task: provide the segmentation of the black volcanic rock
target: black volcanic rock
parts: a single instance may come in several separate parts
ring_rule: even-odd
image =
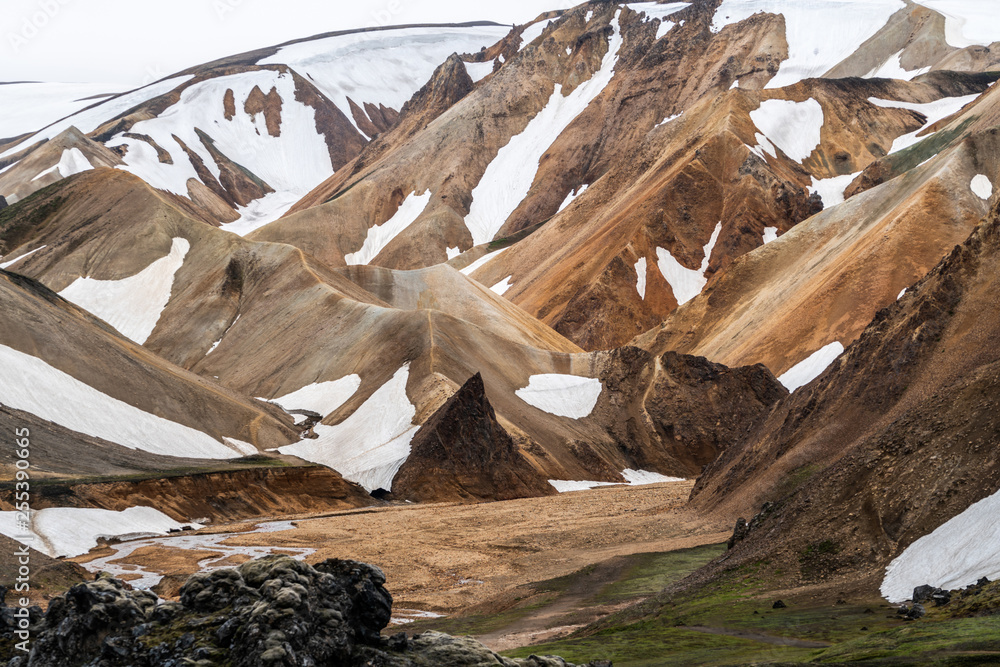
[[[384,586],[385,577],[377,567],[351,561],[327,560],[314,567],[285,556],[272,556],[229,569],[193,575],[181,590],[181,601],[162,603],[151,592],[131,590],[125,583],[105,575],[76,586],[52,600],[44,618],[37,609],[32,618],[30,654],[2,655],[9,667],[81,667],[86,664],[107,667],[161,667],[165,665],[231,665],[235,667],[352,666],[415,667],[426,665],[500,665],[504,667],[573,667],[561,659],[532,657],[522,660],[503,659],[475,640],[429,632],[407,639],[403,634],[384,639],[379,632],[389,623],[392,599]],[[11,641],[5,643],[4,650],[14,651]]]
[[[416,501],[470,500],[503,500],[554,494],[554,489],[524,458],[508,433],[498,422],[493,408],[486,395],[482,376],[477,374],[467,381],[417,432],[411,444],[411,453],[393,480],[393,496]]]

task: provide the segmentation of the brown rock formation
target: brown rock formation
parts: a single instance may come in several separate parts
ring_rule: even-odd
[[[411,442],[411,454],[393,480],[393,496],[423,502],[454,500],[500,500],[554,494],[555,490],[545,479],[520,453],[511,437],[498,422],[493,408],[486,394],[482,376],[478,373],[472,377],[432,416],[424,423]]]

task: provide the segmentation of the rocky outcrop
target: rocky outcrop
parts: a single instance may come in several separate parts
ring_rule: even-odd
[[[275,517],[306,514],[318,514],[372,505],[374,501],[362,487],[346,481],[336,471],[320,466],[286,466],[283,461],[255,457],[233,463],[216,463],[213,467],[231,469],[157,477],[147,472],[149,478],[77,483],[47,482],[43,493],[33,500],[33,510],[55,507],[90,507],[119,511],[138,506],[153,507],[180,522],[208,519],[212,524],[253,519],[263,516]],[[0,487],[0,509],[13,509],[14,490]],[[95,471],[106,475],[124,470]],[[35,430],[34,440],[38,440],[43,431]],[[95,443],[82,442],[81,446],[94,447]],[[0,412],[0,424],[5,423]]]
[[[495,412],[486,395],[482,376],[478,373],[472,377],[420,428],[411,443],[411,454],[393,480],[393,496],[414,501],[475,500],[503,500],[552,494],[556,491],[537,470],[533,468],[521,454],[511,437],[497,421]]]
[[[237,568],[193,575],[181,589],[179,602],[162,603],[151,592],[130,590],[123,582],[101,575],[93,582],[79,584],[52,600],[43,618],[35,611],[30,655],[6,654],[10,667],[74,667],[93,664],[105,667],[155,667],[189,665],[231,665],[235,667],[354,666],[416,667],[426,665],[530,667],[572,667],[559,658],[504,659],[472,640],[427,633],[409,638],[402,633],[386,639],[380,633],[390,621],[392,598],[384,586],[386,578],[378,568],[354,561],[328,560],[313,566],[282,556],[248,562]]]

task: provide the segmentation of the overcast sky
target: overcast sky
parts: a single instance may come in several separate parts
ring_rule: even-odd
[[[344,0],[3,0],[0,20],[0,81],[28,80],[111,83],[137,85],[213,59],[324,32],[361,27],[426,22],[456,22],[490,20],[502,23],[524,23],[546,10],[572,6],[565,0],[508,0],[486,4],[459,0],[375,0],[348,2]]]

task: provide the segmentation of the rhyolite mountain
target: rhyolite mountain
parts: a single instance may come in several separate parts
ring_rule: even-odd
[[[327,466],[348,505],[363,502],[362,490],[399,501],[490,500],[551,493],[558,485],[700,476],[691,504],[726,521],[754,515],[765,501],[778,502],[783,541],[750,535],[739,550],[794,550],[818,522],[845,546],[838,564],[881,568],[917,540],[1000,489],[990,467],[998,433],[991,414],[998,286],[992,264],[1000,154],[1000,31],[963,2],[863,1],[695,0],[685,4],[588,2],[509,29],[488,23],[332,33],[222,59],[94,103],[44,127],[0,141],[0,194],[12,205],[0,211],[0,351],[9,370],[0,382],[0,416],[6,425],[27,419],[39,433],[40,464],[55,476],[170,472],[232,465],[238,457]],[[881,496],[890,478],[901,479],[894,501]],[[917,440],[926,465],[916,467]]]

